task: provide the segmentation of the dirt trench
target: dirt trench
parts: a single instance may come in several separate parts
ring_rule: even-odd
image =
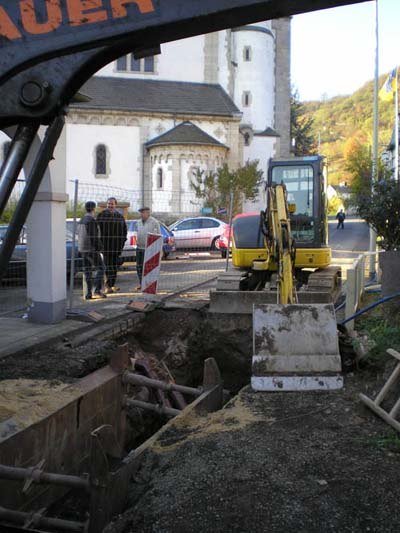
[[[134,334],[129,335],[124,339],[129,345],[132,354],[154,354],[161,363],[166,365],[178,383],[195,386],[201,385],[204,360],[209,357],[215,358],[223,377],[224,387],[234,394],[250,381],[252,349],[252,320],[250,315],[233,315],[211,314],[204,310],[200,311],[179,309],[170,311],[164,310],[157,310],[147,315],[142,328]]]

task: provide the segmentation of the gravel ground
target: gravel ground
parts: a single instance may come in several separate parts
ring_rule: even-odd
[[[399,503],[400,443],[385,424],[359,403],[358,394],[361,389],[371,395],[378,389],[376,378],[366,372],[346,377],[346,386],[342,391],[326,393],[254,393],[247,386],[221,411],[205,418],[195,418],[179,424],[169,431],[148,451],[142,466],[131,486],[130,505],[125,513],[108,526],[107,533],[149,532],[153,533],[224,532],[319,532],[399,532]]]

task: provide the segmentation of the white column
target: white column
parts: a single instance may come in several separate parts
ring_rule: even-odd
[[[66,126],[61,135],[54,153],[54,159],[50,164],[45,174],[40,188],[31,209],[27,222],[28,243],[27,262],[27,288],[28,298],[31,303],[28,315],[31,321],[41,323],[56,323],[65,319],[66,310],[66,204],[68,197],[66,193]],[[28,175],[32,160],[32,156],[25,167],[25,175]],[[43,138],[44,129],[38,134]],[[37,138],[35,149],[40,142]]]

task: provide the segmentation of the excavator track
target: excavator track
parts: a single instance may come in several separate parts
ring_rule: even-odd
[[[276,273],[272,274],[270,281],[266,283],[264,288],[257,290],[243,290],[244,282],[249,274],[245,271],[232,268],[226,272],[221,273],[218,277],[216,289],[211,292],[211,301],[210,310],[217,312],[234,312],[251,313],[253,308],[253,304],[277,302],[277,284]],[[341,294],[341,267],[332,265],[326,268],[316,270],[308,275],[307,282],[297,289],[297,295],[299,303],[311,304],[314,303],[336,303]]]
[[[331,265],[325,268],[316,270],[309,275],[307,284],[299,290],[304,290],[309,292],[326,293],[331,294],[331,301],[335,302],[339,296],[341,291],[341,267],[336,265]]]

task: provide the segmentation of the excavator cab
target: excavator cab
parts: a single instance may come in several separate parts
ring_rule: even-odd
[[[286,187],[292,234],[296,244],[296,268],[310,267],[315,268],[325,268],[331,263],[331,250],[328,245],[326,181],[324,158],[318,155],[314,156],[296,157],[289,159],[270,159],[268,171],[268,185],[283,183]]]
[[[324,158],[317,155],[306,157],[297,157],[289,159],[270,159],[268,171],[268,179],[267,186],[284,183],[287,193],[287,201],[290,218],[292,237],[295,242],[296,251],[295,268],[299,270],[305,268],[321,269],[329,266],[331,262],[331,250],[328,244],[327,208],[326,189],[326,176],[324,170]],[[265,243],[260,228],[260,215],[255,213],[249,213],[235,217],[233,224],[232,262],[234,267],[243,269],[250,268],[254,262],[266,258]],[[273,270],[275,265],[271,264],[269,269]]]

